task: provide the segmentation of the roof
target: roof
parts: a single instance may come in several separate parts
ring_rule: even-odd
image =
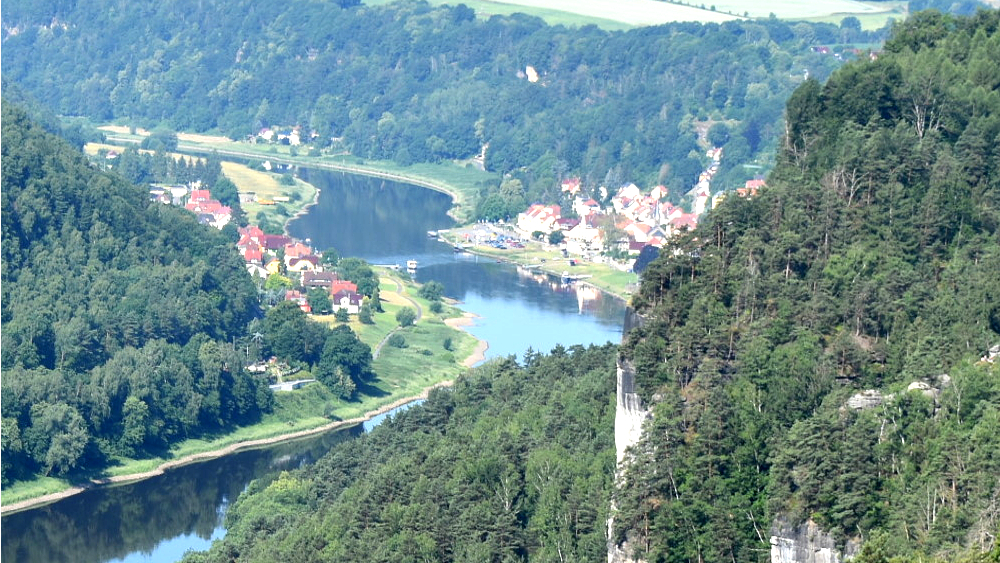
[[[327,287],[340,280],[337,274],[333,272],[318,272],[308,271],[303,273],[302,280],[302,284],[305,286],[318,287]]]
[[[202,190],[196,189],[191,191],[190,202],[206,202],[212,199],[211,195],[209,190]]]
[[[339,292],[346,289],[356,293],[357,289],[357,285],[355,283],[345,280],[337,280],[333,281],[330,287],[330,291],[331,295],[335,295]]]
[[[271,250],[277,250],[292,242],[290,237],[282,235],[263,235],[261,242],[266,249]]]
[[[300,242],[297,241],[284,245],[285,257],[303,257],[312,253],[312,249],[308,246]]]

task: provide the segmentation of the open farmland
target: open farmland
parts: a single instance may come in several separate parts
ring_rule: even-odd
[[[591,24],[608,30],[621,30],[637,27],[684,21],[711,22],[718,23],[738,18],[734,15],[717,12],[697,7],[654,0],[464,0],[464,4],[474,9],[479,17],[523,13],[541,18],[551,25],[580,26]],[[365,0],[366,4],[374,5],[387,3],[392,0]],[[430,0],[431,5],[452,4],[452,0]]]
[[[696,7],[653,0],[506,0],[498,3],[511,4],[527,8],[529,14],[531,9],[545,9],[569,12],[591,17],[620,22],[636,26],[655,25],[672,22],[691,21],[719,23],[735,19],[734,15],[702,9]]]
[[[840,16],[841,18],[849,16],[861,17],[867,15],[888,14],[896,5],[891,2],[883,2],[875,3],[852,0],[777,0],[771,2],[758,2],[754,0],[714,0],[710,3],[718,10],[740,14],[746,14],[753,18],[765,18],[772,14],[782,19],[795,19],[818,18],[826,16]]]
[[[881,28],[890,18],[901,20],[906,16],[905,2],[863,2],[855,0],[779,0],[769,3],[761,3],[754,0],[719,0],[704,2],[677,3],[661,0],[465,0],[465,4],[475,10],[479,17],[523,13],[541,18],[551,25],[580,26],[590,24],[610,30],[656,25],[672,22],[685,22],[719,23],[735,19],[768,17],[772,14],[781,19],[814,21],[837,24],[846,16],[858,17],[865,29]],[[384,4],[393,0],[366,0],[365,4]],[[429,0],[433,5],[448,4],[452,0]]]

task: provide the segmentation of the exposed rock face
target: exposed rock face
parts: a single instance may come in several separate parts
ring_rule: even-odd
[[[849,540],[842,551],[832,536],[826,533],[811,519],[793,527],[783,516],[779,515],[772,526],[771,547],[771,563],[841,563],[850,559],[859,552],[860,544],[854,540]]]
[[[863,410],[880,406],[884,401],[891,400],[891,396],[887,399],[879,390],[864,390],[850,397],[847,401],[847,407],[856,410]]]
[[[615,438],[618,464],[623,463],[625,452],[628,448],[638,443],[642,434],[642,424],[650,417],[650,412],[644,408],[641,399],[635,391],[634,386],[635,373],[632,364],[625,360],[619,359],[617,371],[617,393],[615,427]]]
[[[649,411],[645,409],[639,396],[635,391],[635,371],[631,363],[619,357],[617,368],[617,392],[615,426],[615,436],[618,470],[620,472],[626,450],[639,442],[642,435],[642,424],[651,416]],[[626,541],[621,547],[612,540],[613,516],[608,519],[608,563],[634,563],[642,561],[632,557],[631,541]],[[642,319],[629,308],[626,316],[623,333],[627,334],[633,328],[641,324]],[[615,510],[612,505],[612,515]]]

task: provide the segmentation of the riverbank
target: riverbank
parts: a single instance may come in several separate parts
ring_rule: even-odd
[[[92,480],[85,485],[75,486],[59,492],[0,506],[0,514],[7,514],[52,503],[94,488],[134,482],[161,475],[171,469],[232,454],[238,451],[272,445],[338,429],[348,428],[384,414],[409,403],[427,398],[432,390],[453,385],[454,380],[447,380],[426,388],[419,395],[401,398],[363,415],[352,419],[336,421],[317,427],[268,438],[238,442],[214,450],[187,455],[178,459],[164,462],[152,470]],[[472,355],[466,362],[473,360]]]
[[[538,241],[528,240],[524,242],[523,248],[497,248],[487,243],[493,234],[509,236],[513,234],[509,227],[484,224],[475,224],[438,232],[439,238],[469,253],[487,257],[510,263],[559,278],[566,274],[575,278],[573,283],[592,287],[602,292],[627,302],[638,287],[638,275],[615,268],[608,264],[591,262],[576,256],[564,256],[559,247]]]
[[[449,215],[459,223],[471,221],[474,215],[479,192],[484,183],[500,183],[498,174],[486,172],[467,162],[422,163],[404,166],[388,161],[370,161],[346,154],[318,154],[301,147],[271,144],[256,144],[229,140],[222,137],[178,133],[178,145],[174,152],[194,156],[202,156],[214,153],[221,157],[228,157],[274,164],[287,164],[317,169],[342,172],[386,179],[427,188],[448,194],[454,200]],[[109,145],[116,143],[137,144],[150,133],[142,130],[129,131],[126,127],[107,125],[98,128],[104,131]]]

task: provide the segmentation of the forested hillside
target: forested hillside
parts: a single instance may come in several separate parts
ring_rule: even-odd
[[[159,451],[178,439],[254,420],[271,405],[272,397],[264,381],[244,371],[245,357],[232,343],[260,313],[256,290],[234,248],[219,231],[198,225],[194,215],[184,210],[149,202],[147,191],[91,167],[85,157],[62,140],[44,131],[15,106],[4,102],[2,130],[2,318],[3,482],[37,472],[62,475],[80,467],[99,467],[111,458]]]
[[[851,64],[833,74],[825,84],[810,80],[797,89],[787,106],[787,134],[768,186],[756,199],[728,198],[697,231],[674,240],[645,272],[641,290],[633,303],[646,323],[628,335],[622,354],[635,369],[638,390],[652,406],[653,418],[618,489],[615,541],[631,538],[636,555],[648,561],[767,561],[771,522],[814,522],[840,542],[867,541],[858,561],[926,561],[932,556],[950,562],[995,545],[1000,519],[1000,373],[994,360],[979,361],[1000,339],[1000,19],[995,10],[966,20],[926,12],[900,26],[877,61]]]
[[[882,35],[828,24],[786,23],[779,20],[732,22],[721,25],[677,24],[612,33],[590,26],[579,29],[546,26],[541,20],[520,15],[479,20],[466,5],[436,7],[420,2],[341,8],[335,3],[296,0],[271,4],[245,0],[185,1],[169,3],[96,1],[53,5],[24,0],[3,3],[4,73],[59,113],[193,131],[219,130],[239,140],[263,127],[297,125],[317,131],[322,146],[334,139],[356,156],[407,163],[471,158],[487,144],[486,165],[490,170],[515,173],[527,191],[510,195],[515,213],[534,200],[556,200],[560,177],[583,176],[587,188],[633,181],[645,186],[665,182],[677,199],[690,188],[704,168],[693,122],[722,123],[716,139],[727,147],[717,182],[731,188],[754,174],[742,165],[774,153],[784,101],[806,73],[822,80],[841,63],[832,55],[812,51],[814,45],[878,46]],[[529,82],[529,65],[537,72],[537,82]]]
[[[425,403],[400,414],[365,436],[342,444],[311,467],[254,483],[227,514],[228,534],[207,553],[188,555],[187,562],[234,561],[336,561],[351,562],[462,561],[482,563],[534,559],[548,561],[598,561],[606,558],[606,522],[614,465],[614,362],[616,346],[557,348],[548,356],[528,352],[521,367],[513,359],[493,360],[457,381],[452,389],[434,391]]]

